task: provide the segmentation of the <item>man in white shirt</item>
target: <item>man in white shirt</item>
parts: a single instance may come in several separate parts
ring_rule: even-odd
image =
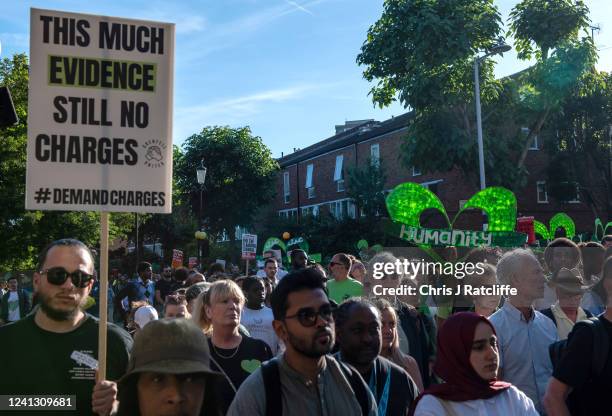
[[[539,412],[543,410],[542,400],[553,370],[547,346],[559,340],[554,322],[533,308],[534,301],[543,296],[545,281],[543,270],[537,259],[529,249],[515,249],[503,255],[497,266],[497,276],[501,284],[512,286],[516,294],[509,296],[503,307],[489,318],[497,333],[500,359],[500,372],[499,379],[513,384],[530,398]]]
[[[288,273],[278,266],[278,260],[273,256],[264,259],[264,268],[257,272],[256,276],[262,278],[266,278],[272,283],[273,287]]]

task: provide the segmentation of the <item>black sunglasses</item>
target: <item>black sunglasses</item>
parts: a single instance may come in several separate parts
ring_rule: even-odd
[[[74,286],[81,288],[86,287],[94,276],[79,270],[69,273],[65,268],[61,267],[55,267],[43,270],[38,273],[42,274],[46,274],[48,282],[54,285],[61,285],[65,283],[69,276]]]
[[[317,311],[313,308],[304,308],[299,310],[296,314],[289,316],[285,316],[285,319],[290,319],[297,318],[301,325],[305,327],[311,327],[315,325],[319,316],[324,320],[328,322],[333,321],[333,309],[331,305],[324,305]]]

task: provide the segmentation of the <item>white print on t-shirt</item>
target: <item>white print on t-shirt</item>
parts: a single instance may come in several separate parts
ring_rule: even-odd
[[[70,358],[74,360],[78,365],[77,367],[73,367],[69,372],[71,375],[71,379],[76,380],[90,380],[95,379],[95,371],[98,367],[98,361],[92,357],[93,351],[73,351]]]

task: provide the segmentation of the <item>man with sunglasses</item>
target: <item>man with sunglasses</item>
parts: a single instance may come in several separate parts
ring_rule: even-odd
[[[324,416],[339,415],[377,415],[374,398],[357,371],[339,362],[330,355],[335,339],[333,324],[332,306],[327,296],[322,275],[316,269],[306,268],[289,274],[281,280],[272,293],[271,301],[274,318],[273,325],[277,336],[283,340],[286,349],[283,354],[267,362],[247,378],[240,387],[228,411],[228,416],[257,415],[320,415]]]
[[[23,319],[0,328],[0,345],[3,354],[10,359],[0,361],[0,393],[14,395],[35,395],[76,396],[76,415],[98,414],[107,416],[116,406],[117,387],[115,382],[107,380],[118,380],[125,372],[132,343],[131,339],[127,333],[113,324],[108,323],[107,340],[107,379],[96,382],[98,330],[99,323],[97,319],[83,312],[82,307],[93,286],[94,262],[90,249],[81,242],[73,239],[62,239],[52,243],[40,254],[33,280],[35,294],[38,300],[38,310]],[[47,414],[65,414],[65,412],[47,412]]]
[[[329,298],[333,300],[338,304],[351,297],[359,297],[363,296],[363,285],[358,281],[350,277],[349,274],[352,264],[348,255],[343,253],[339,253],[333,256],[329,266],[333,279],[327,282],[327,287],[329,294]]]

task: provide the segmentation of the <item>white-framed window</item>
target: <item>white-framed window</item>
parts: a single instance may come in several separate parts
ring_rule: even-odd
[[[546,188],[546,181],[538,181],[536,182],[537,192],[537,202],[540,203],[548,203],[548,196]]]
[[[289,172],[284,172],[283,177],[283,183],[284,199],[284,203],[286,204],[290,202],[290,176]]]
[[[337,185],[337,192],[341,192],[345,191],[345,183],[344,179],[343,179],[336,181]]]
[[[467,200],[459,200],[459,210],[462,210],[465,205],[467,202]]]
[[[413,166],[412,169],[412,176],[420,176],[422,174],[421,170],[416,168],[416,167]]]
[[[370,145],[370,153],[371,163],[377,167],[380,163],[380,147],[378,143],[377,143]]]
[[[313,187],[313,175],[314,165],[312,164],[308,164],[307,166],[306,179],[305,184],[305,188],[309,188]]]
[[[533,138],[532,142],[529,147],[528,150],[538,150],[540,149],[539,144],[539,139],[537,134]],[[524,127],[520,129],[525,138],[529,135],[530,131],[530,129],[526,127]]]
[[[581,202],[580,197],[580,188],[578,183],[576,183],[575,186],[575,195],[573,199],[566,201],[569,203],[579,203]]]
[[[311,187],[307,188],[307,195],[308,199],[312,199],[316,197],[315,189],[314,187]]]
[[[308,199],[311,199],[315,197],[315,190],[313,184],[313,177],[314,165],[312,164],[308,164],[307,166],[306,179],[305,186],[307,189],[307,195]]]
[[[280,217],[288,219],[293,219],[297,217],[297,208],[293,208],[295,209],[290,209],[278,211],[279,218]]]
[[[313,206],[305,207],[302,208],[302,216],[314,216],[314,217],[318,216],[319,212],[319,207],[316,205]]]
[[[349,218],[355,219],[356,217],[356,207],[355,203],[351,200],[350,199],[347,203],[347,214]]]
[[[333,180],[336,182],[337,186],[337,192],[343,192],[345,189],[344,185],[343,164],[343,155],[337,155],[336,160]]]
[[[343,155],[337,155],[336,158],[334,174],[333,181],[338,181],[343,179]]]

